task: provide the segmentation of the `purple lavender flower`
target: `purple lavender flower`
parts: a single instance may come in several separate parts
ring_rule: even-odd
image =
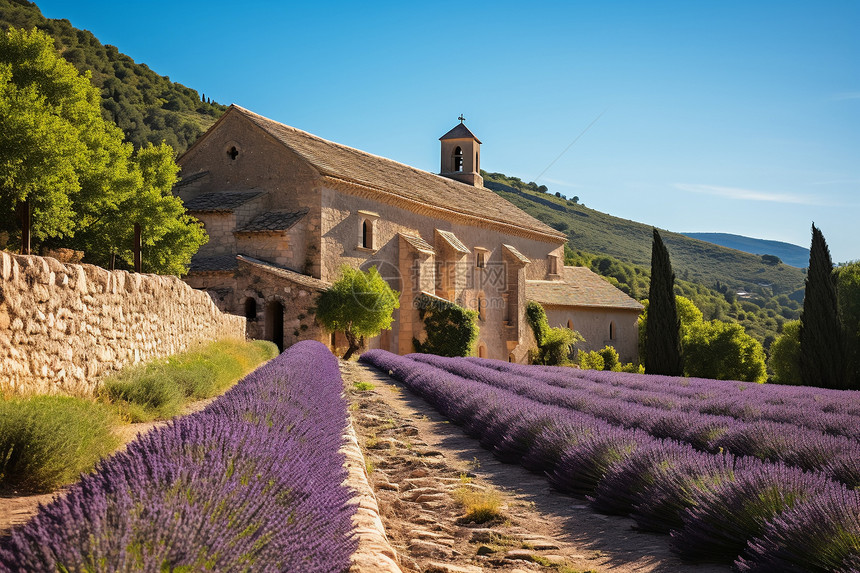
[[[102,462],[94,473],[83,477],[64,497],[44,507],[30,522],[0,541],[0,572],[88,571],[233,570],[340,572],[347,570],[354,547],[351,519],[356,507],[347,504],[353,493],[342,485],[345,478],[344,456],[339,452],[348,418],[337,361],[325,346],[316,342],[301,342],[246,377],[202,412],[175,421],[132,442],[126,451]]]

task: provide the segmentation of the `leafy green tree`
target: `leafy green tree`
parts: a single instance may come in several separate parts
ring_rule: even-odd
[[[546,365],[564,365],[570,363],[570,355],[574,351],[576,343],[584,341],[583,337],[576,331],[562,327],[550,328],[545,311],[541,305],[534,301],[529,301],[526,306],[526,316],[535,336],[537,348],[532,354],[532,363]]]
[[[724,380],[738,380],[751,382],[764,383],[767,378],[764,349],[759,342],[745,333],[743,327],[736,323],[728,323],[715,320],[695,324],[689,329],[683,340],[685,374],[691,376]]]
[[[334,282],[330,288],[322,293],[317,302],[316,317],[322,326],[332,332],[343,332],[349,345],[343,358],[348,359],[363,346],[365,337],[372,337],[389,328],[393,320],[393,311],[399,307],[399,293],[393,290],[377,271],[376,267],[372,267],[365,272],[345,265],[341,268],[341,278]]]
[[[33,238],[73,234],[76,218],[72,205],[79,195],[98,201],[98,195],[92,187],[99,184],[105,164],[114,163],[114,154],[123,152],[115,148],[105,149],[104,143],[119,132],[104,124],[98,104],[98,94],[87,78],[79,75],[74,67],[58,56],[50,38],[42,32],[11,29],[0,37],[0,208],[19,212],[24,234],[30,226]],[[27,251],[29,236],[22,237],[22,247]]]
[[[416,352],[451,357],[468,356],[472,353],[479,334],[478,319],[478,311],[464,308],[452,302],[440,300],[420,294],[416,301],[419,311],[419,318],[424,322],[427,339],[423,342],[413,339]]]
[[[181,201],[170,193],[178,172],[171,147],[164,144],[144,147],[134,154],[131,144],[123,143],[122,131],[101,117],[96,89],[54,50],[52,39],[39,31],[12,30],[0,36],[0,210],[21,213],[21,243],[25,251],[29,244],[26,231],[32,221],[32,237],[46,247],[71,247],[86,252],[84,261],[107,266],[115,252],[129,267],[133,262],[132,237],[135,222],[143,227],[144,269],[149,272],[180,274],[186,271],[192,255],[207,239],[199,223],[187,215]],[[19,227],[7,219],[7,229],[15,233]]]
[[[115,254],[130,269],[133,263],[133,236],[135,222],[141,226],[143,267],[146,272],[180,275],[186,272],[192,256],[208,238],[199,222],[187,214],[181,200],[172,194],[172,188],[178,178],[179,169],[173,158],[173,149],[165,143],[157,146],[146,145],[129,158],[131,171],[138,179],[135,192],[116,197],[113,203],[101,205],[96,209],[89,205],[81,205],[81,225],[74,238],[61,241],[47,241],[50,247],[52,243],[63,244],[88,253],[87,261],[106,267],[110,263],[111,255]]]
[[[783,333],[770,345],[770,356],[767,363],[773,373],[773,382],[780,384],[801,385],[802,381],[800,369],[800,344],[799,335],[801,322],[798,320],[786,322],[783,326]]]
[[[118,126],[125,133],[125,140],[139,148],[148,143],[156,144],[164,140],[179,152],[183,151],[226,110],[225,106],[201,100],[197,92],[151,70],[144,64],[138,64],[113,46],[103,45],[91,32],[74,28],[68,20],[45,18],[34,3],[23,0],[2,0],[0,4],[0,29],[15,28],[31,29],[36,27],[51,37],[59,53],[82,74],[92,73],[92,82],[100,94],[101,116]]]
[[[847,354],[849,382],[848,386],[853,389],[860,389],[860,260],[840,266],[837,270],[837,290],[840,316],[845,335]]]
[[[842,327],[839,318],[835,275],[828,247],[821,231],[813,223],[809,266],[806,281],[806,290],[801,317],[800,340],[800,358],[801,376],[805,385],[832,388],[846,388],[848,384],[845,356],[845,345]]]
[[[680,321],[680,329],[682,340],[693,324],[698,324],[703,322],[703,312],[689,299],[680,295],[675,295],[677,313]],[[649,299],[643,301],[644,310],[640,315],[638,328],[640,360],[644,363],[646,334],[648,317]]]
[[[669,256],[658,231],[654,227],[653,232],[651,272],[651,279],[649,293],[649,318],[646,325],[645,356],[645,373],[678,376],[683,374],[683,365],[680,342],[680,323],[677,311],[674,292],[674,277]]]

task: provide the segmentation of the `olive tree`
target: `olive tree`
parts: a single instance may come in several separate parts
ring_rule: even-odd
[[[399,293],[393,290],[373,266],[365,272],[345,265],[341,269],[341,277],[319,296],[317,303],[316,318],[323,327],[332,332],[343,332],[348,342],[348,348],[343,358],[348,359],[363,346],[365,337],[371,337],[390,327],[393,320],[393,311],[399,307]]]

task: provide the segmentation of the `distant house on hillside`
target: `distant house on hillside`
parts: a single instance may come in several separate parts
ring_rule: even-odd
[[[605,281],[563,265],[564,236],[483,187],[480,169],[480,142],[462,122],[441,138],[441,173],[437,175],[332,142],[233,106],[179,160],[183,177],[176,190],[192,214],[203,222],[211,239],[195,256],[186,280],[191,286],[207,290],[222,310],[248,317],[248,336],[271,339],[283,347],[308,337],[332,344],[340,343],[316,324],[311,311],[317,294],[338,278],[341,264],[364,269],[374,265],[402,296],[392,329],[367,342],[369,346],[403,354],[413,351],[413,339],[425,336],[414,300],[423,292],[480,311],[478,356],[524,362],[534,341],[524,313],[528,296],[546,304],[551,320],[570,322],[587,337],[592,328],[599,340],[589,341],[592,345],[614,344],[625,361],[636,360],[636,318],[642,307]]]

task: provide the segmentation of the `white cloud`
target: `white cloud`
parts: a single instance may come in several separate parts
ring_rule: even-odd
[[[778,193],[738,188],[699,184],[695,184],[675,183],[674,187],[683,191],[718,196],[733,199],[755,201],[775,202],[780,203],[822,205],[820,198],[788,193]]]

